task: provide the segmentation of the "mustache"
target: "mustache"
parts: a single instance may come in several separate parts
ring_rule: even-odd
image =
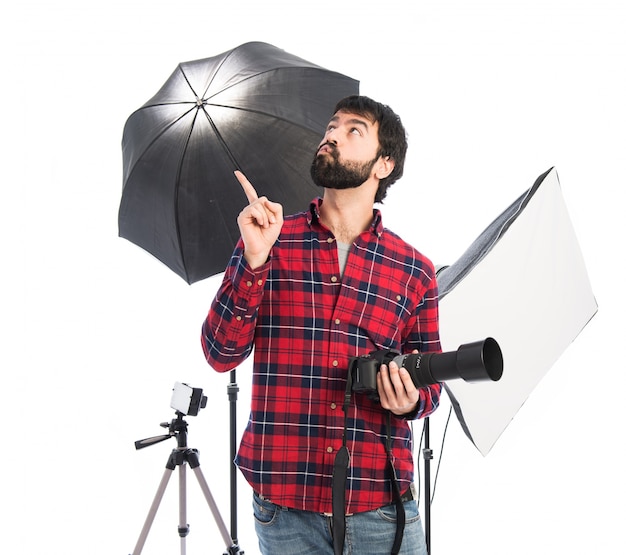
[[[337,147],[334,143],[328,142],[323,142],[318,148],[315,155],[319,154],[320,150],[325,147],[329,147],[329,148],[332,153],[336,153]]]

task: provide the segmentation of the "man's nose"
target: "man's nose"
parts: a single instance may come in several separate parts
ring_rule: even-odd
[[[326,133],[325,138],[325,142],[330,143],[336,146],[337,144],[336,130],[335,129],[331,129]]]

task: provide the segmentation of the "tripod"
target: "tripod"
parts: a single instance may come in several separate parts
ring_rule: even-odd
[[[198,451],[187,447],[187,433],[188,425],[181,412],[176,411],[177,418],[168,423],[161,423],[162,428],[169,427],[169,434],[145,439],[135,442],[136,449],[140,449],[173,437],[177,438],[177,447],[171,453],[168,459],[164,473],[138,540],[132,555],[139,555],[142,550],[172,473],[178,465],[179,471],[179,520],[178,533],[180,537],[181,555],[186,555],[186,538],[189,533],[189,527],[187,523],[186,464],[188,463],[195,474],[203,493],[217,524],[227,549],[224,555],[230,555],[243,554],[236,542],[230,536],[201,470]]]

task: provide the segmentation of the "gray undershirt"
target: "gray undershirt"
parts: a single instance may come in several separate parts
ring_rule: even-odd
[[[341,275],[343,275],[351,245],[337,241],[337,249],[339,265],[340,265]]]

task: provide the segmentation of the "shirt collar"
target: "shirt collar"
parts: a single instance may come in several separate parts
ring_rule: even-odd
[[[323,202],[322,197],[317,197],[311,202],[307,216],[308,225],[320,225],[319,209]],[[373,210],[373,218],[370,226],[369,231],[374,234],[379,238],[382,236],[384,229],[382,221],[382,215],[379,209],[375,208]]]

